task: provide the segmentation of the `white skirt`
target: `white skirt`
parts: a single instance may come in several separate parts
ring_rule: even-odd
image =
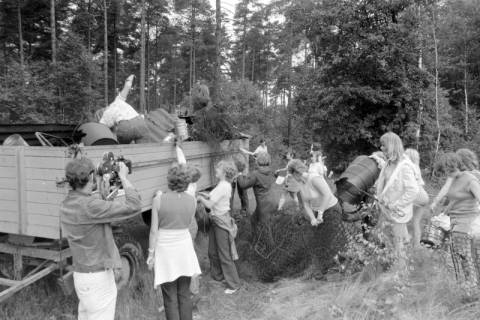
[[[201,272],[197,256],[194,250],[192,239],[188,229],[158,229],[157,240],[155,251],[154,276],[154,286],[155,288],[162,283],[171,282],[182,276],[190,277],[201,274]]]

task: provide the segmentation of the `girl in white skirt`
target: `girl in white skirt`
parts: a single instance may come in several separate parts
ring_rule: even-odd
[[[147,262],[150,269],[154,268],[154,287],[161,286],[167,320],[177,319],[192,320],[192,301],[189,287],[192,276],[199,275],[201,271],[189,231],[189,227],[194,216],[196,207],[196,198],[185,192],[190,182],[190,177],[188,167],[184,165],[177,165],[170,169],[167,176],[169,192],[157,195],[154,199],[152,206],[152,218],[149,243],[149,255]]]

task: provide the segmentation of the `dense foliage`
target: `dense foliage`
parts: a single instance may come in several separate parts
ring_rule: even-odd
[[[480,5],[474,0],[393,0],[389,1],[377,0],[273,0],[268,3],[256,0],[239,0],[232,13],[232,30],[225,25],[231,22],[226,13],[231,9],[224,3],[220,38],[215,36],[215,11],[207,0],[146,0],[142,11],[142,1],[120,0],[5,0],[0,2],[0,117],[1,123],[50,122],[78,123],[90,118],[95,111],[111,102],[128,74],[140,75],[140,60],[145,59],[145,112],[162,106],[172,112],[182,103],[188,107],[191,88],[200,81],[211,86],[215,106],[229,115],[237,128],[254,136],[253,145],[260,136],[267,136],[274,152],[284,151],[288,146],[304,156],[312,140],[323,144],[330,166],[340,169],[352,156],[377,150],[379,136],[389,129],[399,133],[407,144],[421,150],[423,164],[431,165],[438,150],[467,146],[476,149],[480,138],[477,110],[480,100],[479,12]],[[143,99],[136,84],[129,98],[129,103],[138,108]],[[145,55],[141,54],[141,19],[144,11],[146,32]],[[221,79],[216,78],[217,54],[221,65]],[[50,27],[52,13],[55,18],[55,38]]]

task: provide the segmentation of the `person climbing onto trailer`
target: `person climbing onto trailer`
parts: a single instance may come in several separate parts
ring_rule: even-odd
[[[148,127],[143,116],[138,113],[133,107],[126,102],[127,97],[132,86],[134,75],[130,75],[127,79],[122,90],[115,99],[104,111],[99,123],[106,125],[115,133],[120,144],[128,144],[133,141],[136,143],[144,143],[151,142],[151,140]]]
[[[78,320],[113,320],[115,315],[115,309],[117,293],[114,270],[122,267],[120,255],[113,236],[111,223],[132,217],[141,211],[141,202],[139,194],[127,178],[128,168],[123,162],[119,162],[119,170],[118,174],[125,191],[125,199],[116,199],[112,201],[103,200],[93,193],[95,181],[95,168],[91,160],[85,158],[70,160],[65,169],[66,178],[71,188],[60,208],[62,233],[67,238],[72,255],[74,287],[79,299]]]

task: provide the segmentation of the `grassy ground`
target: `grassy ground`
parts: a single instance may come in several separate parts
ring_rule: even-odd
[[[255,319],[259,320],[296,319],[341,319],[345,320],[388,319],[456,320],[480,319],[480,301],[466,296],[456,283],[453,271],[448,268],[448,257],[445,253],[424,249],[417,251],[411,260],[408,277],[399,277],[393,273],[377,273],[367,270],[353,277],[346,277],[333,273],[321,281],[301,277],[283,280],[268,284],[257,281],[248,262],[239,262],[239,270],[245,285],[235,294],[230,296],[223,294],[224,286],[210,279],[208,272],[208,261],[206,257],[207,238],[201,235],[196,242],[199,248],[199,258],[204,274],[201,281],[201,296],[194,313],[194,320],[240,320]],[[27,288],[0,305],[0,319],[46,319],[50,320],[76,319],[77,300],[75,296],[64,296],[56,285],[54,278],[47,278]],[[139,274],[138,285],[120,290],[117,302],[116,320],[136,319],[164,319],[164,314],[157,310],[163,304],[160,295],[152,289],[153,277],[151,272],[143,269]],[[148,232],[148,228],[143,227],[136,230],[140,235]]]

